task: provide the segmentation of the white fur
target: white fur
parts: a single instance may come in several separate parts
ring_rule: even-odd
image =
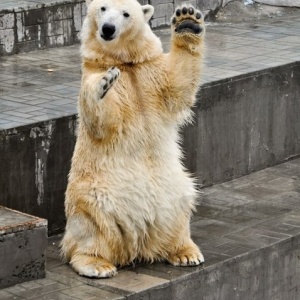
[[[151,261],[165,259],[177,266],[197,265],[204,261],[203,255],[190,238],[189,221],[194,208],[197,195],[194,181],[184,168],[181,161],[182,155],[179,143],[179,125],[190,120],[191,110],[199,84],[203,36],[187,33],[172,35],[172,48],[169,54],[163,54],[160,40],[154,34],[147,23],[154,11],[150,5],[142,6],[135,0],[95,0],[88,6],[88,12],[82,31],[82,45],[81,50],[83,61],[82,83],[79,102],[79,131],[72,162],[65,202],[67,219],[66,233],[62,242],[62,251],[65,257],[79,274],[92,277],[108,277],[116,274],[115,264],[125,265],[137,258]],[[113,37],[110,41],[101,38],[102,28],[105,23],[112,24],[116,29]],[[203,26],[203,21],[193,16],[188,17]],[[180,23],[184,16],[180,16],[176,22]],[[130,17],[124,16],[125,11]]]

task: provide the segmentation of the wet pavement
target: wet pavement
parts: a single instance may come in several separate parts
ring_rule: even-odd
[[[0,57],[0,129],[8,129],[77,113],[76,104],[80,86],[80,66],[79,45],[43,50],[17,55]],[[246,23],[226,24],[211,23],[207,24],[206,44],[207,44],[205,64],[203,75],[203,84],[209,84],[215,81],[294,62],[300,60],[300,16],[293,16],[286,19],[270,19],[257,22]],[[169,49],[169,29],[155,31],[161,37],[165,49]]]

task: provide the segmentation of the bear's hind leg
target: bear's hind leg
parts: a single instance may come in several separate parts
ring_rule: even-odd
[[[195,243],[190,239],[189,243],[185,245],[184,245],[178,249],[173,253],[170,253],[170,254],[167,260],[171,264],[175,266],[195,266],[204,263],[204,258],[201,252]]]
[[[114,264],[116,258],[109,244],[110,234],[114,234],[109,231],[104,229],[104,224],[98,224],[90,213],[92,210],[88,209],[88,205],[81,206],[81,208],[86,210],[81,212],[68,217],[65,234],[61,243],[61,253],[65,260],[71,265],[75,272],[76,272],[83,276],[100,278],[111,277],[117,274],[117,270]],[[101,221],[106,220],[107,226],[113,227],[113,223],[107,218],[105,219],[105,214],[102,214]],[[100,225],[105,232],[106,233],[100,231]],[[77,205],[76,209],[80,211],[80,206]]]
[[[106,260],[102,258],[94,256],[91,256],[83,254],[78,254],[73,256],[70,262],[73,268],[79,275],[88,277],[103,278],[112,277],[116,275],[117,271],[116,267]]]

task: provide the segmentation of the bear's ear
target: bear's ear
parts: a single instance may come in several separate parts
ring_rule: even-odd
[[[142,8],[144,15],[145,21],[148,22],[151,18],[154,12],[154,7],[150,5],[143,5]]]
[[[92,1],[93,0],[86,0],[86,2],[87,8],[89,6]]]

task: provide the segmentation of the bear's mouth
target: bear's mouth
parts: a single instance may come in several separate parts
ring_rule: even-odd
[[[105,40],[106,41],[110,41],[114,39],[114,37],[110,36],[101,35],[101,38]]]

